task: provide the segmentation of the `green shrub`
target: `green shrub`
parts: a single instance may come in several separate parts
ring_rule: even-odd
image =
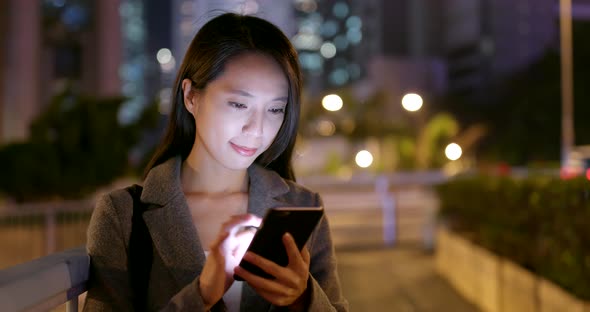
[[[478,176],[458,179],[439,185],[437,189],[441,202],[441,217],[446,220],[453,230],[463,233],[475,242],[562,286],[577,296],[586,300],[590,298],[590,181],[584,179],[562,180],[555,178],[538,177],[518,180],[505,177]]]
[[[67,89],[55,96],[41,115],[32,122],[31,129],[31,136],[27,142],[5,145],[0,148],[0,163],[5,164],[0,182],[0,192],[19,202],[69,198],[81,198],[90,194],[99,187],[109,184],[117,178],[137,172],[129,160],[130,151],[139,141],[144,130],[153,129],[156,125],[159,115],[156,102],[148,108],[136,122],[124,125],[118,121],[118,113],[126,98],[121,97],[97,98],[78,93],[71,89]]]

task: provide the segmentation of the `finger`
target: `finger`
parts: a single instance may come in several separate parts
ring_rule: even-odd
[[[222,224],[222,227],[225,228],[229,226],[231,226],[238,223],[247,221],[247,220],[251,219],[251,215],[249,214],[241,214],[239,215],[233,215]]]
[[[234,272],[243,278],[256,292],[259,295],[271,303],[278,306],[285,306],[291,304],[300,297],[305,290],[305,288],[297,287],[290,287],[275,280],[266,279],[251,273],[241,267],[237,267]]]
[[[282,294],[277,293],[273,291],[269,291],[258,289],[256,289],[256,293],[266,300],[267,301],[276,306],[278,306],[282,307],[287,306],[293,303],[297,300],[298,297],[293,296],[289,296]]]
[[[222,230],[217,237],[210,245],[209,247],[211,252],[219,252],[220,247],[221,245],[230,234],[228,231],[224,231]]]
[[[267,273],[277,278],[281,273],[280,271],[285,268],[276,263],[263,257],[256,254],[250,251],[247,251],[244,256],[243,259],[258,267]]]
[[[227,230],[230,231],[239,227],[241,228],[249,226],[256,228],[259,228],[261,223],[261,219],[255,215],[249,214],[244,214],[240,215],[235,215],[233,216],[222,224],[222,227]]]
[[[308,270],[309,270],[310,260],[310,253],[307,247],[304,247],[301,253],[304,262],[305,262],[307,269]]]
[[[297,287],[304,273],[300,273],[290,268],[279,265],[272,261],[258,255],[252,252],[246,252],[243,259],[260,268],[265,272],[269,274],[282,283],[290,285],[292,287]],[[307,276],[307,270],[304,275]]]
[[[257,291],[255,292],[263,291],[277,295],[285,296],[295,292],[293,288],[286,285],[282,283],[277,280],[273,280],[262,277],[252,273],[243,268],[239,266],[235,268],[234,272],[241,277],[253,288]]]
[[[262,222],[262,218],[256,215],[252,214],[251,213],[251,217],[252,225],[259,226],[260,226]]]
[[[288,256],[289,262],[289,266],[297,269],[298,273],[303,270],[307,271],[305,263],[292,235],[289,233],[283,234],[283,243],[285,247]]]

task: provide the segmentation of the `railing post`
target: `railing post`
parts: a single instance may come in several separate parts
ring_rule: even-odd
[[[66,312],[78,312],[78,298],[76,295],[76,297],[66,302]]]
[[[387,177],[383,175],[376,178],[375,190],[379,197],[381,201],[382,212],[383,232],[383,238],[385,245],[394,245],[396,238],[396,222],[397,222],[395,214],[395,201],[393,195],[389,191],[389,181]]]
[[[56,250],[56,212],[53,206],[46,210],[45,211],[45,254],[48,255],[52,253]]]

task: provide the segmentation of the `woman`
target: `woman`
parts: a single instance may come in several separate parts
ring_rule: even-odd
[[[320,196],[296,184],[291,163],[299,119],[301,79],[296,53],[288,39],[276,26],[259,18],[228,13],[214,18],[202,27],[190,44],[176,79],[172,110],[167,132],[148,167],[140,202],[147,207],[142,215],[154,245],[145,301],[134,307],[134,292],[128,271],[128,255],[134,201],[128,190],[118,190],[104,196],[98,201],[89,226],[87,247],[91,260],[91,275],[85,310],[180,310],[203,311],[213,310],[248,311],[288,310],[299,311],[347,311],[347,303],[341,294],[329,228],[324,217],[301,252],[288,234],[282,239],[289,256],[289,263],[285,268],[252,253],[246,253],[243,258],[272,275],[275,279],[263,279],[237,266],[253,234],[244,229],[249,225],[257,226],[268,208],[282,206],[322,206]],[[240,276],[245,282],[234,282],[233,274]]]

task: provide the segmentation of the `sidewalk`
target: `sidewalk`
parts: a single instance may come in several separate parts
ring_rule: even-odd
[[[342,249],[337,249],[338,268],[344,295],[349,301],[351,311],[440,312],[475,312],[479,311],[476,307],[468,302],[457,293],[448,282],[436,274],[433,255],[416,248],[398,247],[399,248],[362,250]]]

